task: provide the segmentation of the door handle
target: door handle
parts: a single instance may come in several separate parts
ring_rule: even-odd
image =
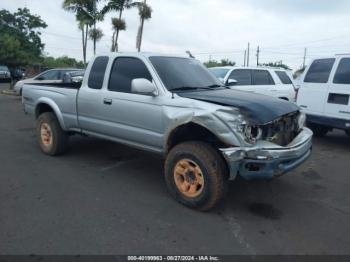
[[[108,99],[106,97],[103,101],[104,104],[108,105],[112,105],[112,99]]]

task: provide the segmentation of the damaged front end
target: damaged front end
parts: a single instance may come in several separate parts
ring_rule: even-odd
[[[305,114],[297,112],[293,112],[280,118],[276,120],[263,125],[246,125],[244,128],[244,134],[248,142],[253,144],[260,140],[267,141],[281,146],[285,146],[292,142],[299,133],[303,127],[305,122]]]
[[[305,114],[298,112],[293,112],[267,124],[259,125],[250,125],[247,123],[243,123],[239,130],[248,146],[234,147],[221,149],[230,169],[230,178],[233,179],[238,175],[246,179],[270,179],[281,175],[294,169],[306,161],[311,154],[312,146],[312,131],[304,127],[305,119]]]

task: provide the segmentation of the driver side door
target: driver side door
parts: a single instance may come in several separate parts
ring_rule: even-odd
[[[134,145],[147,148],[152,151],[161,151],[163,145],[164,129],[162,123],[162,96],[156,96],[132,93],[131,84],[132,80],[142,78],[146,79],[152,82],[153,78],[145,63],[141,59],[134,57],[125,57],[121,56],[116,58],[113,62],[107,85],[102,94],[103,101],[101,113],[103,113],[104,125],[103,132],[107,135]]]

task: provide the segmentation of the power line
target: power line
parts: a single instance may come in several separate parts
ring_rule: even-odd
[[[311,41],[295,43],[290,44],[282,46],[275,46],[265,47],[265,49],[274,49],[290,47],[304,46],[307,45],[314,43],[324,42],[338,39],[346,37],[350,37],[350,34],[344,34],[346,35],[342,35],[329,38],[320,39]]]

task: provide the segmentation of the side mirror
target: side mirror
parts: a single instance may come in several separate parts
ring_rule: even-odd
[[[35,79],[37,80],[41,80],[39,81],[44,80],[44,77],[40,76]]]
[[[148,80],[143,78],[139,78],[137,79],[133,79],[131,83],[131,89],[132,93],[140,94],[145,95],[156,96],[157,94],[157,90],[154,84]]]
[[[237,80],[233,79],[228,79],[227,84],[229,86],[233,86],[237,84],[238,83]]]

